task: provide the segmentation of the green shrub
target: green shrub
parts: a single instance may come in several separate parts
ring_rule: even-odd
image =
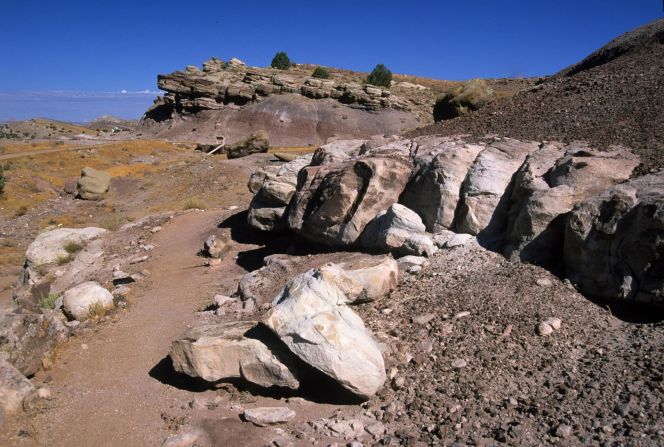
[[[40,307],[46,309],[54,309],[55,305],[55,303],[58,299],[60,296],[60,294],[52,292],[47,295],[40,298],[39,303]]]
[[[392,72],[382,64],[378,64],[373,70],[367,78],[365,82],[372,85],[379,86],[389,88],[391,84],[392,78]]]
[[[287,70],[293,65],[286,52],[277,52],[274,57],[271,63],[271,67],[276,68],[282,70]]]
[[[330,73],[328,69],[324,67],[320,66],[316,67],[311,76],[314,78],[324,79],[328,79],[331,77]]]

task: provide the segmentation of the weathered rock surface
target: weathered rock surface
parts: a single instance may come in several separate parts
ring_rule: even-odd
[[[110,186],[111,176],[107,173],[90,167],[86,167],[82,169],[81,177],[78,179],[77,186],[77,190],[76,194],[78,198],[86,200],[98,200],[107,192]]]
[[[404,206],[395,203],[386,210],[378,214],[372,222],[367,225],[360,239],[360,243],[364,248],[392,253],[397,256],[416,255],[431,256],[437,249],[430,237],[425,232],[426,228],[418,214]]]
[[[18,413],[23,410],[23,404],[24,400],[32,395],[35,391],[34,387],[28,379],[17,369],[10,363],[4,360],[0,359],[0,410],[6,415],[12,415]]]
[[[314,269],[292,279],[274,300],[274,306],[265,317],[264,323],[277,334],[293,353],[303,361],[334,379],[345,388],[361,397],[370,397],[382,386],[386,378],[384,363],[381,351],[359,316],[352,311],[346,304],[349,300],[337,282],[337,275],[331,275],[323,269]]]
[[[388,256],[380,257],[368,257],[364,255],[359,255],[349,259],[335,265],[344,271],[344,273],[362,286],[362,293],[351,302],[353,303],[368,302],[377,300],[386,296],[397,284],[399,270],[397,263],[393,258]]]
[[[5,360],[11,363],[23,374],[27,376],[33,376],[42,366],[42,360],[52,355],[57,345],[67,338],[68,330],[56,316],[44,314],[6,314],[0,316],[0,360]]]
[[[248,185],[250,190],[256,193],[250,205],[248,216],[248,223],[255,228],[265,231],[278,231],[286,227],[282,219],[285,209],[296,190],[297,178],[299,171],[310,163],[312,155],[308,154],[299,157],[279,167],[267,166],[263,169],[252,174]]]
[[[66,291],[63,296],[63,310],[68,316],[76,320],[81,321],[88,319],[90,315],[90,311],[93,306],[100,305],[105,309],[109,309],[113,307],[113,294],[101,286],[97,282],[89,281],[78,285]]]
[[[507,189],[513,176],[528,155],[538,149],[538,143],[530,142],[522,142],[512,139],[507,138],[493,140],[477,157],[464,182],[461,191],[460,200],[452,229],[458,232],[479,235],[482,231],[485,238],[491,238],[501,231],[500,225],[505,219],[504,215],[507,211],[507,200],[509,196]]]
[[[44,232],[38,235],[36,239],[28,246],[26,253],[26,266],[29,268],[37,268],[41,266],[56,263],[61,259],[70,255],[70,251],[66,249],[68,244],[74,244],[85,245],[88,241],[104,234],[107,230],[93,227],[81,228],[83,229],[60,228]]]
[[[562,261],[562,243],[564,228],[564,215],[583,199],[600,193],[628,179],[638,163],[638,158],[625,150],[618,150],[607,152],[599,152],[583,146],[570,145],[562,148],[558,145],[548,144],[529,156],[516,174],[510,200],[508,221],[505,233],[505,243],[504,254],[508,257],[516,256],[522,260],[547,265]]]
[[[273,386],[295,389],[299,387],[298,374],[287,350],[282,348],[277,341],[271,340],[264,331],[257,327],[257,323],[250,321],[237,321],[203,326],[191,329],[172,343],[170,354],[175,370],[193,377],[199,377],[211,382],[232,378],[242,378],[247,381],[266,388]]]
[[[567,220],[565,228],[564,255],[566,272],[583,292],[593,297],[607,299],[630,300],[664,306],[664,170],[656,174],[640,177],[616,186],[601,194],[585,200],[574,209]]]
[[[270,147],[269,138],[266,132],[262,130],[260,130],[253,133],[246,138],[239,141],[227,147],[225,151],[229,159],[239,158],[256,153],[266,153]]]
[[[466,144],[456,141],[447,141],[440,138],[431,138],[420,141],[415,159],[417,171],[401,198],[401,203],[411,209],[416,210],[421,217],[428,231],[436,233],[444,229],[451,229],[459,199],[460,190],[469,170],[480,152],[484,149],[484,145],[472,144]]]
[[[307,167],[301,170],[297,191],[291,201],[287,217],[288,227],[306,238],[331,245],[343,246],[353,244],[370,221],[381,211],[396,203],[409,178],[412,167],[410,156],[411,141],[405,140],[383,146],[376,150],[371,150],[354,160]]]
[[[244,410],[243,416],[247,421],[261,427],[271,425],[283,423],[287,422],[295,417],[296,413],[287,407],[258,407]]]
[[[481,79],[473,79],[448,91],[435,101],[433,112],[434,121],[440,121],[455,118],[459,116],[479,109],[493,100],[495,96],[495,92],[487,84],[485,80]]]

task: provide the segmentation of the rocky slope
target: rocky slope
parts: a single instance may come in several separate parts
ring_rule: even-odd
[[[575,140],[586,140],[596,147],[608,147],[614,144],[621,144],[633,149],[641,158],[643,164],[636,172],[642,174],[664,166],[664,93],[664,18],[622,36],[579,63],[540,83],[511,97],[501,99],[472,114],[412,131],[409,136],[436,134],[445,135],[468,133],[478,136],[496,134],[525,139],[571,142]]]

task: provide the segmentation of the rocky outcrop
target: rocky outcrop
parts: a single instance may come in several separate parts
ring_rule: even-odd
[[[285,208],[285,228],[312,241],[338,247],[359,248],[401,256],[412,255],[432,255],[437,248],[452,248],[466,245],[472,241],[502,253],[511,259],[532,262],[554,269],[565,267],[574,271],[582,291],[607,298],[635,297],[637,292],[622,293],[600,274],[592,261],[583,266],[575,266],[583,256],[562,255],[562,247],[575,238],[586,242],[576,242],[574,250],[596,250],[594,262],[606,267],[617,262],[612,250],[599,249],[604,243],[595,242],[584,222],[577,235],[564,227],[568,215],[581,202],[592,198],[629,179],[640,160],[627,150],[613,147],[606,150],[596,150],[579,143],[565,146],[557,143],[524,142],[508,138],[490,138],[470,145],[459,137],[427,137],[412,140],[395,138],[358,141],[332,141],[315,152],[309,165],[301,168],[295,192]],[[651,266],[630,263],[633,278],[641,278]],[[643,301],[657,301],[657,291],[640,294]],[[404,262],[404,270],[416,273],[421,266]],[[580,222],[593,221],[594,217],[586,217]],[[651,247],[657,242],[640,242]]]
[[[277,343],[266,341],[270,338],[257,326],[257,322],[239,321],[196,327],[186,332],[171,344],[170,356],[175,370],[193,377],[199,377],[212,383],[223,379],[240,378],[265,388],[274,386],[295,389],[299,387],[298,374],[287,350],[281,349]]]
[[[320,143],[333,136],[352,137],[366,137],[377,133],[393,134],[419,125],[417,115],[429,118],[431,99],[423,103],[421,98],[411,100],[397,95],[390,90],[354,82],[345,74],[324,80],[310,77],[311,70],[303,66],[286,71],[269,68],[248,67],[238,63],[224,63],[215,58],[203,64],[205,68],[189,67],[185,70],[158,76],[158,87],[166,92],[163,97],[158,97],[154,104],[145,114],[139,125],[142,132],[170,138],[185,135],[190,139],[194,135],[199,136],[202,143],[212,135],[222,132],[227,142],[232,143],[247,136],[257,128],[265,129],[273,145],[303,145]],[[408,97],[408,89],[396,88]],[[208,143],[213,144],[217,141],[213,138]]]
[[[593,297],[603,299],[631,300],[664,306],[664,170],[656,174],[637,178],[616,186],[601,194],[585,200],[573,210],[565,225],[564,258],[566,271],[569,276],[584,292]]]
[[[66,315],[75,320],[83,321],[89,318],[91,313],[96,306],[100,306],[103,309],[109,309],[113,307],[113,295],[106,289],[102,287],[97,283],[92,281],[88,281],[78,285],[66,291],[63,296],[63,309]]]
[[[638,158],[625,150],[619,149],[602,153],[583,146],[573,145],[562,147],[549,144],[529,156],[516,174],[510,198],[509,215],[506,229],[504,254],[509,257],[517,257],[522,260],[550,266],[560,262],[562,258],[562,247],[559,241],[563,240],[564,216],[579,202],[591,196],[599,194],[617,184],[627,180],[638,163]]]
[[[448,91],[436,100],[433,110],[434,121],[440,121],[455,118],[459,116],[479,109],[493,100],[495,96],[495,92],[487,84],[485,80],[481,79],[473,79]]]
[[[0,315],[0,359],[10,362],[23,374],[27,376],[33,376],[42,366],[42,362],[53,354],[56,346],[67,338],[68,331],[61,321],[54,315],[22,313],[24,314],[10,314]]]
[[[81,199],[88,200],[100,200],[110,187],[111,176],[107,173],[90,167],[86,167],[82,169],[81,175],[77,182],[76,196]]]
[[[359,157],[346,161],[325,163],[320,165],[307,167],[301,170],[297,190],[290,203],[287,218],[288,227],[309,239],[331,245],[343,246],[354,244],[368,223],[375,218],[377,213],[386,209],[398,200],[409,179],[412,167],[410,156],[411,141],[405,140],[364,151]]]
[[[356,296],[363,290],[352,285],[355,281],[342,274],[340,269],[314,269],[292,279],[274,300],[274,306],[265,317],[264,322],[288,347],[290,351],[304,362],[332,378],[348,390],[361,397],[367,398],[374,394],[382,385],[386,379],[384,362],[380,348],[364,325],[360,317],[351,310],[347,304],[350,300],[347,294]]]
[[[263,169],[252,174],[248,187],[255,195],[251,202],[248,217],[248,223],[258,229],[266,231],[277,231],[284,228],[282,217],[288,204],[296,189],[298,172],[310,163],[312,155],[307,154],[285,164],[280,167],[274,166],[267,166]]]

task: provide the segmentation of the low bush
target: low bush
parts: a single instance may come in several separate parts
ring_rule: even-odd
[[[391,84],[392,78],[392,72],[386,67],[382,64],[378,64],[372,71],[366,80],[366,83],[371,85],[389,88]]]
[[[40,298],[39,303],[40,307],[44,309],[54,309],[55,305],[55,303],[58,299],[60,296],[60,294],[53,292],[52,292],[47,295]]]
[[[183,208],[184,210],[195,209],[205,210],[207,207],[206,203],[200,199],[196,197],[191,197],[187,199],[186,199],[183,204]]]
[[[314,78],[323,79],[328,79],[331,77],[330,73],[328,69],[324,67],[320,66],[316,67],[311,76]]]
[[[276,68],[282,70],[287,70],[293,65],[291,61],[286,52],[281,51],[276,53],[271,63],[271,68]]]

